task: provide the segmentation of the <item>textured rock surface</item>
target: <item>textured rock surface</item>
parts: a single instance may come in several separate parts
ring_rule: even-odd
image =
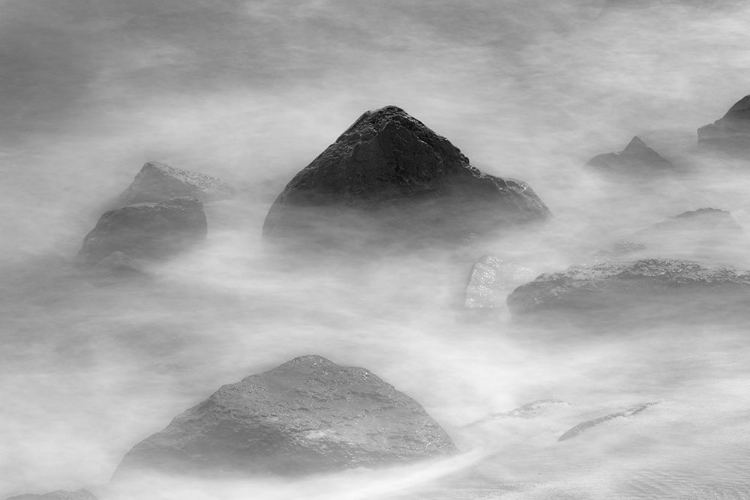
[[[34,494],[25,494],[11,497],[6,500],[98,500],[95,496],[86,490],[83,489],[73,492],[62,491],[62,490],[40,495]]]
[[[670,259],[645,259],[631,262],[607,262],[588,267],[574,266],[564,272],[541,275],[533,281],[519,287],[508,296],[507,303],[513,316],[557,321],[566,320],[583,325],[596,326],[609,322],[625,323],[669,320],[678,321],[731,321],[746,320],[750,311],[750,273],[723,266],[707,267],[694,262]]]
[[[659,173],[669,172],[674,170],[674,166],[655,151],[644,143],[641,138],[636,135],[621,153],[609,153],[596,156],[588,161],[586,165],[595,168],[599,171],[616,174],[627,174],[634,173],[638,174]]]
[[[486,175],[472,166],[460,150],[399,108],[390,106],[365,113],[330,146],[309,165],[295,176],[278,197],[266,217],[263,232],[266,237],[303,236],[325,242],[369,239],[373,242],[433,239],[458,241],[472,234],[485,234],[510,225],[543,220],[550,215],[548,209],[525,182]]]
[[[213,200],[229,198],[233,195],[233,189],[221,180],[207,175],[181,170],[159,162],[149,162],[144,165],[131,184],[119,197],[117,207],[146,202],[160,202],[179,197],[189,197],[198,199],[204,202]]]
[[[730,152],[738,151],[743,152],[750,149],[750,94],[733,105],[723,117],[711,124],[699,128],[697,132],[699,144],[712,147]]]
[[[534,275],[533,271],[529,268],[514,262],[505,260],[495,256],[488,255],[479,260],[472,268],[466,292],[465,307],[469,309],[492,309],[505,306],[505,298],[511,289],[528,280],[533,279]]]
[[[162,203],[140,203],[109,211],[103,214],[92,231],[86,236],[79,254],[79,261],[84,266],[93,266],[115,252],[120,252],[116,261],[121,264],[128,259],[162,259],[178,253],[203,240],[207,232],[207,223],[202,204],[199,200],[191,198],[176,198]]]
[[[136,445],[124,458],[117,470],[116,477],[121,477],[129,472],[146,469],[165,472],[208,475],[244,476],[262,474],[297,475],[359,467],[376,467],[408,462],[455,452],[455,447],[450,438],[419,404],[365,369],[339,366],[320,356],[302,356],[262,374],[250,376],[238,383],[224,386],[207,400],[176,417],[167,428]]]
[[[564,441],[576,437],[581,433],[601,424],[608,421],[618,418],[626,418],[639,413],[656,404],[658,404],[654,402],[639,405],[635,407],[626,410],[583,422],[575,426],[561,435],[558,441]]]

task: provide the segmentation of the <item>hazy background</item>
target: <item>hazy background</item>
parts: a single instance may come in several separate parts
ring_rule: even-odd
[[[611,241],[681,212],[708,206],[729,210],[740,224],[750,228],[750,171],[745,163],[697,151],[695,129],[720,118],[733,103],[749,93],[750,9],[743,1],[396,1],[0,0],[0,312],[0,496],[86,487],[100,494],[125,451],[221,386],[302,355],[316,352],[340,364],[364,366],[422,403],[468,454],[450,463],[372,476],[363,471],[299,483],[225,485],[225,497],[251,493],[257,498],[366,498],[423,488],[442,490],[447,470],[472,470],[474,487],[507,488],[508,498],[629,498],[679,490],[675,497],[711,498],[717,491],[747,496],[743,467],[750,457],[748,349],[744,329],[676,328],[599,337],[572,331],[550,335],[520,331],[502,314],[490,324],[467,323],[458,308],[472,261],[491,251],[540,273],[583,262]],[[373,260],[371,266],[320,270],[314,262],[291,265],[271,259],[259,238],[266,211],[285,184],[363,112],[388,104],[397,104],[458,146],[482,171],[527,180],[556,216],[547,227],[456,255],[440,252]],[[108,202],[151,160],[220,177],[244,190],[239,200],[208,205],[209,237],[205,246],[156,270],[153,281],[100,285],[75,275],[69,263]],[[642,184],[607,181],[582,167],[595,154],[622,150],[636,133],[681,169],[675,179]],[[648,401],[661,401],[644,419],[585,445],[555,443],[558,436],[579,422]],[[463,424],[543,398],[564,399],[571,407],[539,419],[462,431]],[[747,248],[717,244],[713,261],[750,268]]]

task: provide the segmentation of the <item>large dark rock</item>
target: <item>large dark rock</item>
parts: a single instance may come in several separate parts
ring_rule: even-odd
[[[658,404],[654,402],[639,405],[626,410],[590,420],[585,421],[573,427],[560,436],[559,441],[564,441],[573,438],[586,431],[606,422],[619,418],[628,418],[639,413],[656,404]]]
[[[544,220],[551,214],[548,209],[525,182],[486,175],[473,167],[459,149],[398,107],[389,106],[375,111],[366,112],[317,158],[291,180],[270,209],[263,228],[263,236],[277,238],[298,237],[328,245],[352,242],[395,243],[422,241],[459,241],[473,233],[483,235],[514,225]]]
[[[712,124],[706,125],[697,130],[699,144],[721,150],[729,153],[746,152],[750,149],[750,94],[733,105],[723,117]]]
[[[207,232],[207,223],[202,203],[195,198],[177,198],[159,203],[140,203],[108,211],[102,215],[95,227],[85,238],[78,256],[80,265],[90,267],[95,265],[115,252],[119,252],[117,262],[130,259],[160,260],[178,253],[205,239]]]
[[[691,261],[667,259],[645,259],[631,262],[607,262],[588,267],[574,266],[564,272],[541,275],[533,281],[517,288],[507,297],[507,304],[514,318],[545,321],[559,325],[571,324],[594,327],[657,323],[665,321],[684,322],[727,322],[746,321],[750,313],[750,272],[742,272],[726,266],[707,267]]]
[[[619,175],[627,175],[634,174],[638,175],[666,173],[674,171],[674,165],[660,155],[654,150],[646,145],[640,137],[635,136],[621,153],[609,153],[596,156],[587,162],[587,166],[592,167],[599,171]]]
[[[173,198],[184,197],[196,198],[204,202],[228,198],[233,195],[233,189],[218,178],[198,173],[181,170],[159,162],[149,162],[144,165],[131,184],[119,197],[117,207],[146,202],[162,202]]]
[[[360,467],[374,467],[405,463],[455,452],[456,448],[449,437],[418,403],[365,369],[339,366],[320,356],[302,356],[262,374],[250,376],[238,383],[224,386],[205,401],[176,417],[167,428],[137,444],[123,459],[115,475],[117,479],[139,471],[159,471],[164,473],[218,476],[246,476],[262,474],[298,475]]]
[[[97,500],[97,498],[85,489],[83,489],[73,492],[69,492],[60,490],[45,494],[25,494],[11,497],[6,500]]]

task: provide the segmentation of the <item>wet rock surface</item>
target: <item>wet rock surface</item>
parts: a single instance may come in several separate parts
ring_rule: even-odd
[[[723,117],[712,124],[706,125],[697,130],[699,146],[700,145],[731,153],[743,153],[750,150],[750,95],[744,97],[732,106]]]
[[[592,327],[613,324],[625,325],[633,323],[644,324],[669,320],[679,323],[686,321],[745,321],[750,310],[750,273],[725,266],[706,266],[693,262],[674,259],[644,259],[630,262],[606,262],[591,266],[574,266],[564,272],[543,274],[533,281],[517,288],[508,296],[507,303],[513,317],[567,323]]]
[[[138,269],[137,260],[160,260],[174,255],[187,249],[206,238],[207,223],[202,203],[195,198],[177,198],[159,203],[140,203],[105,212],[99,220],[94,228],[85,238],[77,259],[82,268],[96,265],[113,254],[111,263],[115,269],[120,267]]]
[[[203,174],[183,170],[158,162],[149,162],[144,165],[131,184],[119,197],[117,203],[118,207],[147,202],[160,202],[175,198],[184,197],[196,198],[204,202],[229,198],[234,195],[234,190],[228,184],[217,178]]]
[[[73,492],[64,491],[60,490],[45,494],[24,494],[8,498],[7,500],[97,500],[96,497],[85,489],[83,489]]]
[[[513,225],[545,220],[550,214],[548,208],[525,182],[486,175],[470,165],[469,159],[447,140],[399,108],[390,106],[365,113],[330,146],[309,165],[295,176],[278,197],[266,217],[263,233],[266,238],[302,238],[327,245],[354,241],[380,244],[422,241],[460,241],[473,233],[484,235]]]
[[[505,307],[505,298],[510,291],[521,283],[533,279],[534,273],[531,269],[516,262],[490,255],[481,258],[472,268],[466,292],[465,307],[469,309],[492,309]]]
[[[564,441],[575,437],[584,432],[605,422],[618,418],[627,418],[637,414],[656,404],[656,402],[652,402],[639,405],[620,412],[615,413],[583,422],[575,426],[561,435],[558,441]]]
[[[636,175],[669,173],[675,171],[675,166],[650,147],[639,137],[635,136],[621,153],[610,153],[598,155],[588,161],[586,165],[604,173],[620,175],[638,174]]]
[[[262,374],[250,376],[238,383],[224,386],[205,401],[176,417],[167,428],[137,444],[122,460],[114,477],[122,478],[139,471],[147,471],[204,476],[249,476],[269,474],[291,476],[361,467],[389,466],[453,453],[457,450],[450,438],[416,401],[401,393],[365,369],[339,366],[320,356],[302,356]]]

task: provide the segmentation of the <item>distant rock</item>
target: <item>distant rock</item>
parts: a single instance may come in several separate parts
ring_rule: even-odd
[[[457,450],[450,438],[416,401],[401,393],[365,369],[339,366],[320,356],[302,356],[262,374],[250,376],[238,383],[224,386],[205,401],[178,416],[163,430],[139,443],[124,457],[115,474],[116,479],[141,471],[229,477],[271,474],[292,476],[362,467],[376,467],[400,464],[453,453]]]
[[[574,266],[563,272],[541,275],[533,281],[515,289],[507,298],[507,304],[514,318],[549,322],[553,324],[587,327],[618,326],[668,321],[681,322],[745,322],[750,314],[750,272],[744,272],[725,266],[708,267],[694,262],[672,259],[645,259],[631,262],[606,262],[591,266]]]
[[[162,202],[170,199],[183,197],[195,198],[203,202],[229,198],[234,194],[233,188],[217,178],[202,174],[178,169],[159,162],[149,162],[144,165],[131,184],[118,198],[118,207],[147,202]]]
[[[512,261],[504,260],[496,256],[488,255],[481,258],[472,268],[466,292],[465,307],[469,309],[492,309],[505,306],[505,298],[510,290],[520,284],[533,278],[535,273],[529,268]]]
[[[264,224],[263,233],[266,238],[298,238],[328,246],[364,243],[378,244],[435,241],[459,242],[475,233],[485,235],[516,225],[545,220],[551,214],[546,206],[525,182],[486,175],[473,167],[459,149],[398,107],[388,106],[378,110],[366,112],[329,147],[291,180],[270,209]]]
[[[618,418],[626,418],[639,413],[656,404],[656,402],[652,402],[639,405],[621,412],[611,414],[598,418],[583,422],[575,426],[561,435],[558,441],[564,441],[576,437],[581,433],[601,424],[608,421]]]
[[[736,240],[744,235],[744,231],[728,211],[711,208],[702,208],[694,211],[688,211],[653,225],[633,234],[626,239],[618,242],[609,249],[598,254],[603,257],[620,258],[625,255],[641,252],[658,253],[662,256],[677,255],[688,252],[699,253],[709,253],[713,250],[719,250],[724,246],[737,244]]]
[[[537,400],[507,412],[495,413],[463,427],[471,427],[489,422],[495,420],[499,420],[511,418],[522,418],[524,419],[533,418],[548,412],[553,408],[561,406],[570,406],[567,402],[555,399],[544,399]]]
[[[34,494],[25,494],[11,497],[6,500],[97,500],[96,497],[85,489],[82,489],[75,492],[69,492],[60,490],[45,494],[40,495]]]
[[[121,252],[112,257],[114,266],[122,265],[135,268],[131,259],[159,260],[169,257],[189,248],[204,239],[207,233],[207,223],[202,203],[198,199],[188,198],[176,198],[160,203],[140,203],[108,211],[102,215],[95,227],[85,238],[78,256],[81,267],[92,267],[114,253]]]
[[[651,174],[668,173],[675,170],[674,165],[660,155],[654,150],[646,145],[640,137],[635,136],[621,153],[609,153],[596,156],[587,162],[587,166],[594,168],[599,171],[611,174],[625,175],[632,174]]]
[[[712,124],[706,125],[698,129],[698,141],[700,145],[707,146],[730,153],[743,152],[750,150],[750,94],[733,105],[723,117]]]

